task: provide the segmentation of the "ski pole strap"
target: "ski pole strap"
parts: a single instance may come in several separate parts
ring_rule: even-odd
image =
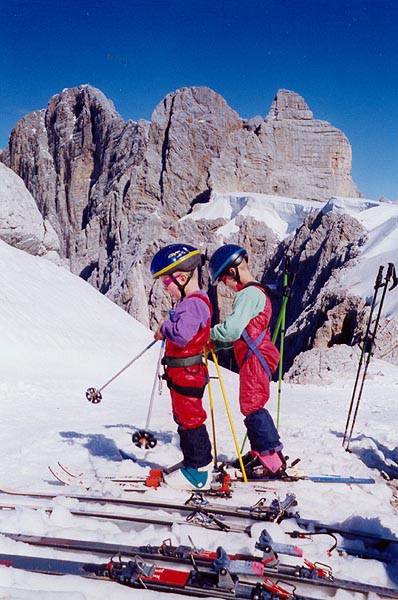
[[[166,380],[167,385],[169,389],[173,390],[180,394],[184,396],[189,396],[195,398],[202,398],[205,390],[208,383],[208,375],[204,386],[199,387],[178,385],[177,383],[173,382],[171,378],[167,374],[167,372],[165,372],[162,377],[162,378]]]
[[[162,365],[170,367],[183,367],[194,366],[202,363],[202,358],[203,358],[202,354],[198,354],[193,356],[183,357],[172,357],[166,356],[162,358]]]
[[[271,379],[272,374],[269,366],[266,360],[259,350],[259,346],[269,328],[266,329],[260,333],[256,340],[252,340],[248,334],[246,328],[242,331],[242,337],[248,346],[248,349],[242,363],[243,365],[253,352],[260,362],[266,373],[269,378]]]

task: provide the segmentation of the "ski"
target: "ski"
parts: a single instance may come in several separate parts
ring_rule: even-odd
[[[132,478],[119,479],[111,476],[100,477],[96,477],[93,484],[84,479],[85,475],[83,472],[78,474],[73,473],[69,468],[65,467],[62,463],[58,462],[58,466],[60,470],[49,466],[49,469],[57,480],[67,485],[79,485],[89,490],[95,485],[95,481],[102,483],[106,481],[111,481],[122,487],[126,492],[131,491],[144,491],[145,487],[159,487],[162,480],[162,469],[151,469],[149,475],[146,479]],[[274,482],[293,482],[306,480],[318,483],[349,484],[375,484],[375,479],[366,477],[359,477],[336,475],[326,475],[286,474],[280,477],[273,477],[261,476],[257,467],[255,476],[250,476],[253,474],[247,473],[249,483]],[[230,483],[238,483],[243,482],[243,478],[239,476],[232,477],[225,471],[225,465],[221,465],[218,473],[214,472],[214,481],[212,482],[211,489],[205,492],[209,493],[223,495],[229,495]]]
[[[385,547],[391,544],[398,544],[398,538],[384,536],[374,533],[346,527],[340,524],[325,524],[315,520],[302,518],[296,515],[295,519],[298,526],[306,529],[313,530],[317,532],[324,532],[334,534],[338,534],[344,537],[358,540],[359,539],[366,540],[367,545],[379,546],[382,551]],[[305,536],[306,534],[302,532],[292,532],[298,535],[291,535],[291,537],[300,537],[300,535]],[[311,531],[307,534],[311,536]]]
[[[289,474],[287,473],[279,477],[274,477],[260,476],[252,477],[248,473],[248,480],[250,483],[273,482],[273,483],[284,482],[311,481],[317,483],[348,484],[376,484],[375,479],[366,477],[360,477],[336,475],[316,475],[294,474]],[[240,477],[231,480],[234,481],[242,481],[244,480]]]
[[[173,546],[168,538],[159,546],[147,544],[142,546],[132,546],[72,539],[30,535],[18,533],[0,532],[2,536],[34,546],[47,547],[63,551],[71,551],[88,552],[94,554],[104,554],[108,556],[119,555],[126,557],[139,556],[144,559],[155,559],[161,561],[191,564],[193,558],[198,566],[209,566],[217,559],[218,563],[222,560],[228,562],[229,571],[239,574],[268,575],[274,575],[279,573],[279,565],[274,552],[269,552],[268,536],[261,538],[255,546],[263,551],[263,556],[257,556],[238,554],[227,554],[222,548],[218,548],[216,552],[182,545]],[[289,552],[284,552],[297,557],[302,557],[302,549],[288,545],[281,545],[292,548]],[[268,566],[275,565],[275,569]]]
[[[286,531],[285,533],[292,538],[297,539],[311,538],[316,535],[327,535],[332,538],[333,542],[327,553],[331,555],[334,550],[341,555],[347,555],[356,556],[360,558],[377,560],[386,563],[398,563],[398,555],[396,551],[396,544],[398,544],[398,539],[392,536],[385,536],[370,532],[347,527],[339,524],[334,525],[321,523],[315,520],[307,519],[303,519],[296,515],[296,519],[297,525],[309,531]],[[338,545],[337,535],[355,542],[352,546],[346,543],[342,546]]]
[[[140,557],[136,557],[132,560],[112,559],[106,563],[101,564],[46,558],[33,557],[22,555],[0,554],[0,565],[32,572],[57,575],[63,575],[70,574],[92,579],[110,580],[132,588],[171,592],[187,596],[224,598],[238,600],[310,600],[307,596],[296,594],[294,590],[287,589],[267,578],[261,582],[253,583],[241,581],[237,575],[222,567],[212,569],[195,567],[194,569],[186,571],[161,567],[155,564],[146,564]],[[312,596],[312,600],[318,600]]]
[[[296,515],[288,511],[297,505],[295,494],[287,494],[283,500],[275,498],[269,502],[264,498],[260,498],[254,505],[242,506],[233,506],[211,502],[200,492],[193,492],[185,502],[171,502],[160,498],[156,499],[147,497],[133,498],[125,498],[84,494],[57,494],[46,492],[21,491],[0,489],[0,493],[9,496],[51,500],[61,497],[66,498],[71,498],[83,503],[96,503],[104,505],[114,505],[139,508],[158,509],[186,512],[199,511],[205,514],[211,514],[222,516],[239,517],[262,521],[279,522],[284,518]]]
[[[127,491],[127,487],[131,491],[135,491],[144,493],[148,488],[145,489],[145,480],[141,479],[125,479],[101,478],[97,477],[92,481],[90,482],[83,477],[84,474],[71,474],[52,466],[48,466],[49,471],[58,482],[67,485],[80,487],[89,491],[97,484],[102,484],[106,482],[111,482],[116,484]]]
[[[159,468],[153,468],[149,470],[149,474],[144,478],[135,478],[131,477],[123,478],[117,478],[110,476],[87,476],[84,472],[78,473],[74,473],[58,461],[57,466],[48,466],[49,470],[56,480],[64,484],[83,488],[88,491],[92,490],[105,483],[113,483],[126,492],[138,492],[143,493],[152,488],[158,489],[164,483],[163,478],[163,469]],[[227,473],[214,471],[212,481],[208,489],[205,489],[201,492],[210,496],[231,497],[230,477]]]
[[[333,483],[356,484],[375,484],[375,479],[368,477],[359,477],[339,475],[334,474],[312,475],[300,474],[302,473],[291,474],[287,473],[281,477],[251,476],[247,473],[249,483],[253,483],[265,481],[279,482],[277,481],[291,482],[307,480],[319,483]],[[121,483],[127,483],[130,481],[135,483],[145,481],[142,479],[118,479],[110,477],[105,478],[105,479]],[[243,482],[243,478],[239,476],[231,477],[231,482]],[[221,464],[219,474],[222,482],[222,476],[227,474]],[[58,463],[61,469],[65,470],[70,475],[74,475],[60,463]],[[153,470],[157,473],[158,469]]]
[[[180,525],[189,525],[196,526],[215,531],[243,533],[251,537],[251,525],[245,525],[237,523],[228,523],[210,512],[206,513],[196,509],[192,510],[185,518],[180,518],[170,515],[170,517],[162,516],[152,516],[147,513],[145,515],[133,514],[127,514],[112,512],[68,509],[73,516],[91,518],[103,519],[133,523],[141,523],[147,525],[152,524],[167,527],[172,527],[177,524]],[[15,510],[18,508],[30,509],[36,511],[41,510],[49,514],[53,513],[54,508],[50,506],[39,505],[4,503],[0,503],[0,510]]]
[[[71,498],[77,500],[81,503],[93,503],[105,506],[110,505],[141,508],[170,510],[185,513],[201,512],[205,515],[219,515],[221,523],[224,516],[239,517],[255,520],[280,522],[284,518],[293,517],[299,527],[310,530],[308,533],[300,531],[291,532],[291,537],[301,538],[311,534],[311,530],[350,537],[354,539],[365,540],[369,546],[371,542],[380,552],[380,560],[384,560],[383,549],[390,544],[397,544],[398,540],[393,537],[387,537],[360,530],[351,529],[338,524],[327,524],[314,520],[301,518],[298,514],[289,512],[289,508],[295,506],[296,500],[294,494],[288,494],[283,501],[275,499],[268,503],[265,498],[261,498],[258,502],[251,506],[239,506],[235,507],[211,503],[199,492],[192,494],[185,503],[171,502],[163,500],[155,500],[143,497],[139,499],[69,494],[57,494],[42,492],[21,491],[0,489],[0,493],[7,495],[7,502],[2,504],[3,508],[12,507],[9,501],[10,497],[19,498],[28,498],[50,500],[58,498]],[[103,513],[96,511],[98,515],[111,515],[112,513]],[[119,515],[126,519],[128,515]],[[115,520],[118,516],[113,512]]]
[[[340,589],[352,592],[360,592],[364,594],[374,593],[387,598],[398,598],[398,590],[350,580],[333,577],[331,569],[326,565],[304,561],[304,566],[276,563],[275,567],[267,567],[260,557],[241,555],[228,555],[224,549],[220,547],[214,552],[183,546],[173,546],[166,541],[160,546],[153,546],[149,545],[136,547],[62,538],[51,538],[8,533],[1,533],[11,539],[32,545],[51,548],[59,550],[73,550],[87,552],[94,554],[116,555],[125,557],[131,557],[142,564],[142,560],[153,560],[175,564],[194,564],[196,568],[207,569],[211,572],[228,572],[230,576],[242,575],[257,577],[266,577],[269,586],[273,585],[271,578],[278,578],[278,585],[288,582],[325,588]],[[93,571],[101,578],[102,572],[97,570],[98,566],[89,563],[90,567],[83,569],[84,573]],[[49,566],[44,563],[45,572],[49,572]],[[79,574],[79,569],[75,569],[73,574]],[[70,562],[55,559],[61,563]],[[287,597],[297,598],[296,594]],[[123,562],[119,558],[118,565]],[[41,559],[45,561],[50,559]]]

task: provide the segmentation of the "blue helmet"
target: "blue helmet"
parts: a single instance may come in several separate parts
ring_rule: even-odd
[[[151,273],[153,278],[157,278],[163,275],[171,274],[177,271],[191,272],[202,264],[202,257],[200,251],[192,246],[187,244],[182,244],[176,243],[165,246],[156,253],[152,260],[150,267]]]
[[[241,246],[233,244],[227,244],[217,249],[209,260],[209,267],[210,281],[212,285],[217,285],[221,276],[225,274],[230,267],[236,267],[241,263],[243,259],[247,260],[248,256],[246,250]]]

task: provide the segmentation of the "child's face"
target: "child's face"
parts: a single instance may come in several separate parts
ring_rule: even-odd
[[[177,300],[181,299],[181,294],[179,289],[174,280],[175,279],[183,285],[185,282],[186,275],[181,272],[173,272],[173,278],[168,275],[161,276],[160,279],[165,287],[167,291],[171,296]]]

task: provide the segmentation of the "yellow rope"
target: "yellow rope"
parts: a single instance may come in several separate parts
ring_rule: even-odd
[[[232,433],[238,457],[239,462],[243,477],[243,482],[248,482],[248,481],[239,446],[234,426],[232,420],[230,411],[225,391],[217,358],[215,353],[212,348],[211,351],[212,357],[216,367],[218,379],[219,379],[222,394]]]
[[[209,402],[211,419],[212,427],[213,447],[214,457],[214,465],[217,469],[218,457],[217,453],[216,434],[215,426],[214,409],[213,398],[211,384],[210,385],[210,378],[208,384]],[[207,348],[205,348],[204,356],[205,358],[205,362],[207,370],[208,370]]]

